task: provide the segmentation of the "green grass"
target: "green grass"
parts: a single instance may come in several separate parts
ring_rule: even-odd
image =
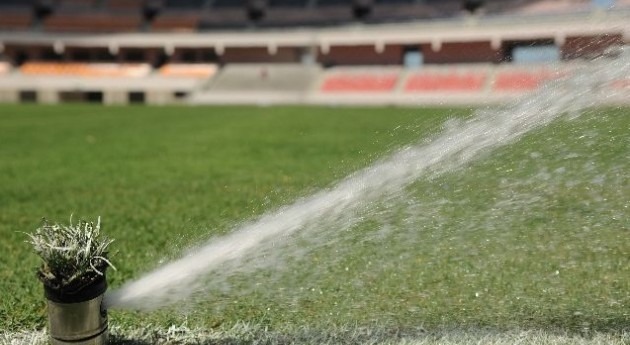
[[[621,332],[630,326],[630,216],[628,173],[630,169],[630,109],[594,110],[576,120],[556,122],[457,171],[417,182],[403,199],[377,209],[378,213],[339,235],[339,240],[288,262],[282,271],[266,270],[252,276],[235,275],[228,290],[217,291],[185,313],[173,309],[147,314],[110,311],[111,323],[131,327],[148,324],[166,327],[186,321],[195,327],[229,329],[241,320],[281,332],[301,326],[323,329],[371,325],[398,330],[469,328],[560,330],[570,332]],[[34,276],[39,261],[19,231],[33,232],[42,217],[63,222],[72,214],[89,219],[102,216],[104,233],[114,239],[111,258],[118,271],[109,273],[108,281],[114,288],[200,240],[229,231],[233,225],[324,187],[398,147],[435,135],[445,119],[467,116],[471,111],[459,109],[339,108],[275,107],[177,107],[9,106],[0,106],[0,285],[0,330],[14,331],[45,326],[45,306],[39,281]]]

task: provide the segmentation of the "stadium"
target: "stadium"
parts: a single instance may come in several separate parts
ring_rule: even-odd
[[[534,89],[542,82],[586,59],[601,55],[609,48],[627,43],[630,5],[624,2],[552,1],[494,1],[486,3],[474,1],[250,1],[85,1],[3,1],[0,22],[2,51],[0,97],[3,101],[52,103],[82,101],[110,104],[146,103],[151,104],[240,104],[244,103],[303,104],[405,104],[448,103],[475,104],[501,101]]]
[[[0,344],[427,344],[627,344],[630,339],[630,212],[628,208],[630,157],[630,0],[0,0],[0,331]],[[51,267],[41,249],[71,253],[71,245],[37,242],[42,229],[74,231],[82,226],[97,237],[100,228],[115,241],[86,262],[105,282],[92,312],[73,319],[101,318],[89,336],[63,338],[72,322],[58,319],[61,308],[32,273],[42,263],[27,244],[33,244],[47,269]],[[69,227],[38,225],[42,217],[61,224],[70,216]],[[76,262],[86,250],[78,245]]]

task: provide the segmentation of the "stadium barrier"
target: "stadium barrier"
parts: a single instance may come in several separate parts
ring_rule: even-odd
[[[146,103],[155,104],[181,103],[196,104],[260,104],[403,105],[453,104],[470,105],[504,102],[534,91],[548,80],[565,76],[583,64],[571,63],[552,65],[443,65],[426,66],[420,69],[408,69],[390,66],[322,68],[316,65],[284,64],[232,64],[219,69],[215,64],[167,64],[154,71],[146,64],[96,63],[92,64],[28,62],[12,72],[9,64],[3,61],[0,65],[0,102],[33,102],[50,103],[82,101],[110,104]],[[630,79],[623,79],[611,83],[609,87],[621,92],[630,91]]]

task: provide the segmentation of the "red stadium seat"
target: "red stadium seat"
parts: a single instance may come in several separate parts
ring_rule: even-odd
[[[405,92],[433,92],[450,91],[477,92],[482,90],[487,77],[485,72],[471,71],[462,73],[454,72],[443,73],[435,72],[418,72],[410,75],[405,84],[404,89]]]
[[[557,79],[560,75],[549,70],[541,69],[535,70],[507,70],[499,71],[495,77],[493,89],[496,91],[524,91],[535,90],[545,82],[549,80]]]
[[[338,72],[326,77],[321,87],[321,91],[325,93],[348,92],[392,92],[395,86],[398,78],[398,73],[372,73],[368,72],[354,73],[344,73]]]

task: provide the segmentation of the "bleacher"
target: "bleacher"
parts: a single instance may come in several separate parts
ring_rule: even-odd
[[[125,32],[136,31],[140,29],[142,24],[142,19],[140,14],[126,11],[94,10],[86,12],[73,9],[71,10],[60,10],[55,12],[43,21],[44,30],[52,32],[100,32],[104,33],[113,32]]]
[[[19,101],[21,92],[41,94],[40,101],[52,103],[78,98],[67,94],[102,93],[102,103],[114,104],[138,100],[140,92],[148,103],[184,102],[198,104],[239,103],[374,104],[420,104],[450,102],[468,104],[505,101],[535,90],[546,82],[570,73],[572,60],[602,55],[608,48],[627,43],[628,12],[583,10],[590,5],[583,0],[544,1],[540,0],[508,0],[491,3],[473,16],[463,13],[461,1],[374,0],[365,2],[371,7],[359,16],[355,2],[348,0],[273,0],[256,2],[225,0],[60,0],[52,2],[0,0],[0,60],[0,91],[0,99]],[[530,55],[545,52],[552,62],[521,61],[528,46]],[[581,35],[585,20],[599,30],[597,36]],[[567,16],[528,15],[545,10],[572,14]],[[628,89],[627,81],[622,80],[611,85],[617,89]],[[621,0],[615,8],[630,5],[630,0]],[[510,15],[485,20],[483,15],[495,16],[502,13]],[[263,14],[256,18],[250,12],[263,9]]]
[[[52,2],[29,0],[0,0],[0,29],[27,30],[37,30],[39,21],[43,23],[44,30],[55,32],[127,32],[142,31],[148,28],[156,31],[181,30],[189,31],[223,29],[239,29],[255,27],[280,27],[340,25],[359,22],[370,23],[406,22],[418,20],[461,17],[464,12],[461,0],[425,1],[403,0],[381,0],[367,1],[362,5],[351,0],[276,0],[264,1],[228,0],[61,0]],[[505,0],[493,2],[488,1],[477,14],[516,14],[520,15],[582,11],[593,8],[589,0],[564,0],[560,1],[538,0]],[[626,0],[620,0],[617,7],[629,6]]]
[[[536,89],[546,82],[562,76],[561,72],[556,70],[552,70],[545,66],[537,66],[533,68],[524,68],[520,67],[510,68],[503,68],[497,71],[493,84],[493,90],[500,92],[514,92],[531,91]]]
[[[150,66],[144,63],[136,64],[100,63],[76,63],[70,62],[66,63],[46,62],[26,62],[19,69],[22,74],[36,76],[67,76],[97,78],[107,77],[118,78],[140,78],[148,76],[150,70]]]
[[[321,68],[317,66],[305,66],[298,64],[248,64],[234,64],[226,66],[218,72],[214,78],[207,82],[205,86],[192,95],[191,102],[196,103],[252,103],[256,104],[265,103],[299,103],[306,95],[310,93],[314,83],[321,73]]]
[[[488,68],[463,68],[451,67],[449,68],[431,69],[409,73],[403,87],[404,93],[422,93],[445,92],[482,92],[488,79]]]
[[[0,61],[0,75],[3,75],[9,73],[10,69],[11,71],[11,67],[10,63],[4,61]]]
[[[400,76],[400,68],[367,68],[360,67],[356,68],[334,68],[330,69],[324,74],[322,83],[320,89],[321,92],[326,94],[359,93],[385,93],[393,91]]]
[[[159,68],[158,74],[164,77],[179,78],[188,78],[204,80],[209,80],[217,73],[218,69],[217,65],[213,64],[196,64],[174,63],[166,64]]]

